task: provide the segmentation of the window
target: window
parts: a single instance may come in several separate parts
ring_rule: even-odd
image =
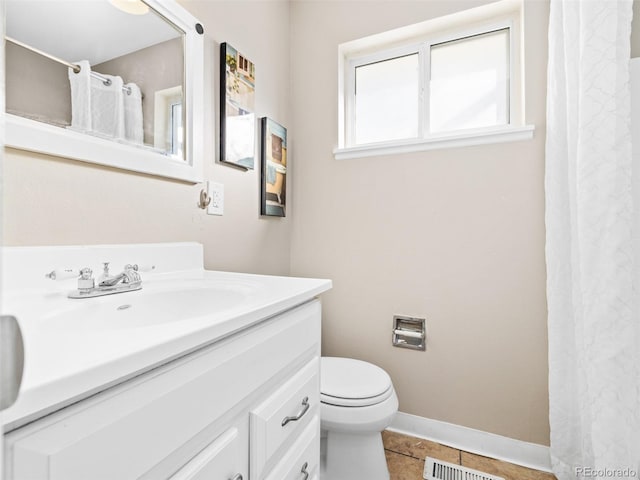
[[[399,41],[403,29],[341,45],[340,138],[336,158],[403,151],[423,150],[451,146],[526,139],[533,137],[533,126],[524,126],[523,121],[519,27],[520,12],[502,12],[501,19],[495,20],[495,3],[492,10],[472,9],[475,21],[479,11],[492,21],[474,22],[472,28],[465,24],[466,12],[453,15],[452,27],[444,28],[442,19],[438,19],[437,28],[432,28],[432,21],[408,27],[407,41]],[[415,35],[422,26],[426,33]],[[475,140],[461,142],[462,138]],[[507,5],[506,1],[497,3]]]
[[[429,117],[429,131],[433,133],[457,130],[505,125],[509,124],[510,71],[509,48],[509,28],[430,46]]]
[[[180,101],[171,104],[170,109],[171,113],[170,118],[171,125],[169,129],[171,133],[171,153],[175,155],[181,156],[183,152],[183,141],[184,135],[182,118],[183,118],[182,102],[180,98]]]
[[[381,141],[409,138],[414,138],[418,135],[419,107],[417,100],[420,94],[419,85],[419,59],[417,53],[372,63],[355,66],[355,89],[354,93],[355,109],[354,116],[355,144],[363,144]]]

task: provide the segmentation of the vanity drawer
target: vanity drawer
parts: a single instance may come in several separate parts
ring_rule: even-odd
[[[269,397],[257,407],[251,410],[250,417],[250,432],[251,466],[252,478],[257,479],[261,478],[265,467],[270,461],[275,452],[289,440],[302,431],[318,411],[319,403],[319,358],[316,357],[308,363]]]
[[[243,452],[246,448],[246,440],[237,427],[232,427],[223,433],[174,475],[169,480],[199,480],[222,479],[239,479],[246,475],[246,468],[243,461]]]
[[[270,473],[265,478],[265,480],[301,480],[317,478],[319,473],[320,449],[320,420],[316,414],[312,419],[307,427],[296,441]]]

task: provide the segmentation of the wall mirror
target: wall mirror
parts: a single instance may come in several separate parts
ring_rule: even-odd
[[[6,146],[193,182],[202,181],[203,26],[174,0],[6,0]]]

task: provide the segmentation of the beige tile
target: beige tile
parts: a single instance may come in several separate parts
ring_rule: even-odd
[[[423,478],[424,461],[404,455],[396,453],[391,451],[385,450],[386,457],[390,475],[390,480],[422,480]]]
[[[501,461],[469,453],[463,451],[461,454],[462,466],[478,470],[490,474],[502,477],[506,480],[556,480],[556,477],[552,474],[531,469]]]
[[[426,440],[401,434],[394,432],[385,430],[382,434],[385,449],[422,460],[427,456],[452,463],[459,464],[460,452],[459,450]]]

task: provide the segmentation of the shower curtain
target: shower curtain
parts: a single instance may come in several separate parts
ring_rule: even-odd
[[[113,138],[139,144],[143,143],[142,97],[139,87],[133,83],[123,84],[122,77],[103,74],[99,74],[102,78],[110,80],[110,84],[105,84],[104,80],[91,76],[91,67],[88,61],[83,60],[75,63],[80,67],[80,72],[75,72],[70,68],[68,72],[71,90],[72,110],[72,128],[82,131],[109,138]]]
[[[91,77],[90,82],[91,93],[90,94],[91,101],[90,105],[91,131],[97,133],[110,137],[120,139],[124,138],[125,128],[123,88],[123,79],[118,76],[104,75],[102,76],[111,82],[108,85],[98,78]]]
[[[639,173],[632,164],[629,71],[632,0],[551,0],[550,9],[545,190],[546,202],[546,243],[549,355],[549,387],[552,467],[559,480],[582,478],[640,478],[640,315],[637,280],[640,261],[637,226]]]

